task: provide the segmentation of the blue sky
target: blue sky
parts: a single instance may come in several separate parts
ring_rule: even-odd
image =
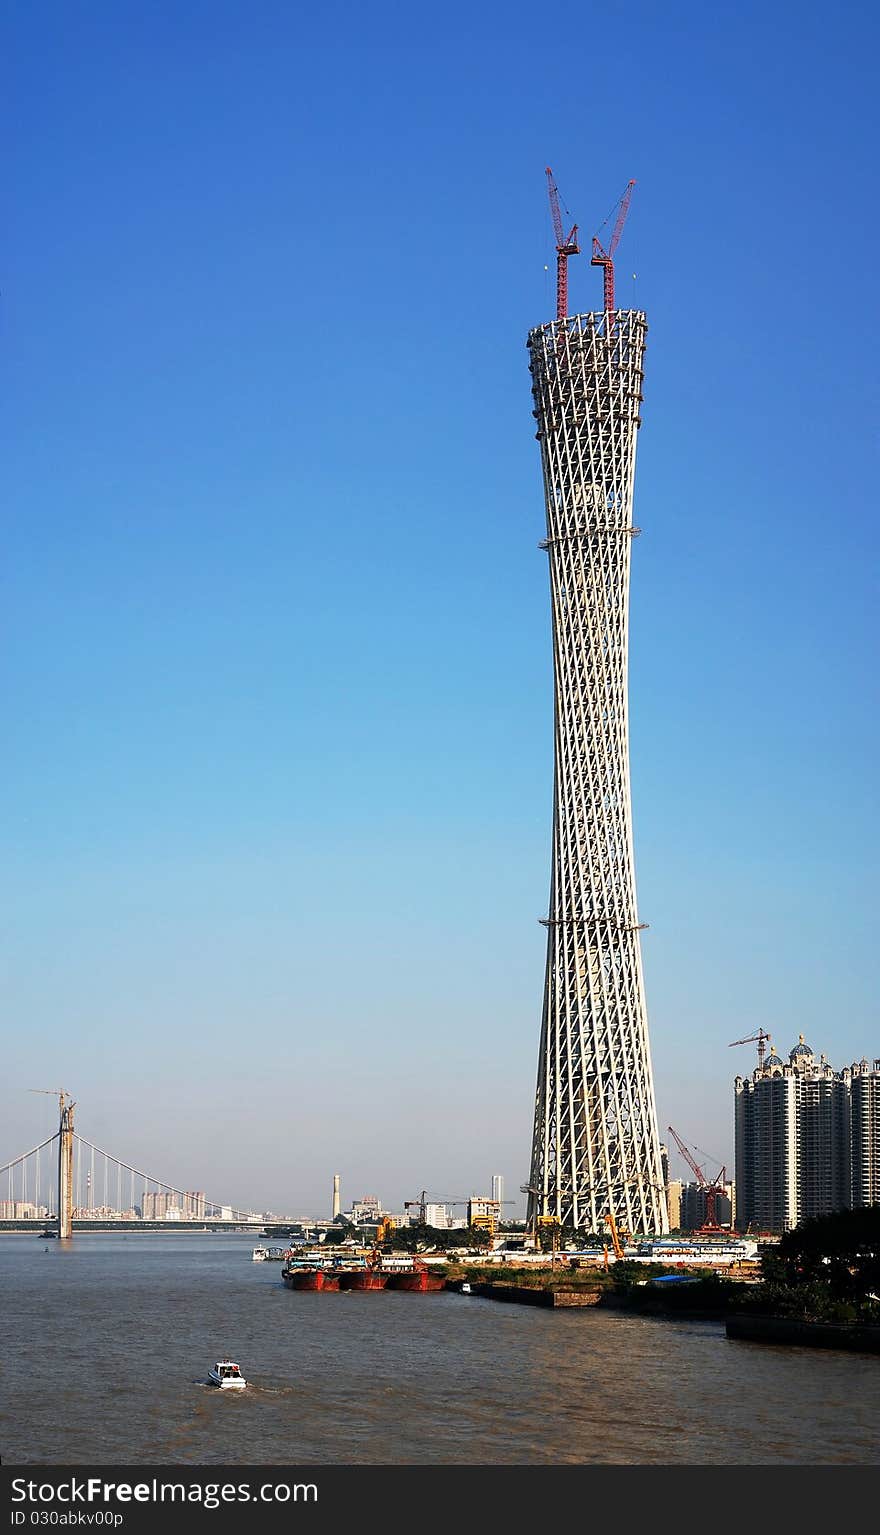
[[[6,1033],[0,1161],[39,1138],[49,1105],[24,1089],[62,1085],[75,1092],[83,1133],[162,1177],[261,1208],[320,1210],[339,1170],[345,1196],[465,1195],[501,1171],[513,1191],[527,1175],[542,982],[551,816],[552,678],[540,473],[524,345],[527,330],[555,312],[545,164],[587,237],[633,177],[638,181],[618,261],[618,301],[647,309],[650,329],[635,508],[631,699],[637,873],[660,1122],[726,1161],[732,1156],[731,1077],[753,1059],[727,1042],[763,1026],[787,1049],[801,1030],[837,1063],[878,1052],[873,964],[876,850],[876,210],[872,196],[877,10],[866,5],[604,5],[314,7],[183,3],[3,6],[6,66],[0,319],[3,365],[3,621],[2,1004]],[[571,309],[598,307],[602,280],[583,258],[570,264]]]

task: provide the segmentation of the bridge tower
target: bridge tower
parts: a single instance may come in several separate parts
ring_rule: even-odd
[[[60,1118],[58,1135],[59,1145],[58,1184],[58,1236],[62,1239],[71,1239],[73,1232],[73,1175],[74,1103],[63,1090],[59,1095]]]

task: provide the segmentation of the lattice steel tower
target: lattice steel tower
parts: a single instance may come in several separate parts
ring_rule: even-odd
[[[627,682],[629,587],[636,435],[641,415],[645,314],[613,309],[613,252],[622,222],[620,216],[614,238],[595,263],[605,266],[606,310],[557,319],[530,332],[528,345],[545,492],[555,675],[555,762],[552,864],[545,990],[538,1069],[528,1214],[530,1229],[545,1221],[601,1233],[608,1214],[631,1231],[658,1234],[668,1230],[645,1006],[634,873],[629,770]]]

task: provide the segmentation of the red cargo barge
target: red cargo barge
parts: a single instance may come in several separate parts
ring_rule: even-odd
[[[338,1276],[338,1285],[340,1290],[357,1291],[383,1290],[388,1283],[389,1275],[379,1270],[366,1268],[354,1270],[341,1270]]]
[[[402,1271],[388,1275],[387,1289],[397,1291],[416,1292],[420,1293],[442,1291],[446,1286],[446,1279],[442,1276],[424,1270],[416,1269],[412,1271]]]
[[[285,1286],[295,1291],[338,1291],[340,1287],[340,1279],[339,1275],[320,1268],[310,1269],[302,1268],[291,1270],[282,1270],[282,1278]]]

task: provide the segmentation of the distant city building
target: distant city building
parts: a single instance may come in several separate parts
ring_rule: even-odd
[[[784,1233],[806,1218],[880,1201],[880,1060],[863,1060],[836,1072],[823,1054],[817,1058],[801,1034],[786,1063],[773,1049],[749,1077],[735,1078],[737,1228]]]
[[[472,1227],[484,1227],[492,1232],[499,1220],[501,1207],[497,1200],[480,1196],[472,1196],[469,1200],[467,1206],[467,1224]]]
[[[850,1075],[851,1185],[851,1199],[853,1207],[861,1207],[880,1202],[880,1060],[875,1059],[870,1070],[866,1059],[857,1064],[853,1064]]]
[[[440,1230],[449,1228],[449,1212],[446,1205],[437,1203],[426,1203],[425,1208],[425,1225]],[[420,1219],[418,1211],[415,1218],[417,1223]]]
[[[368,1194],[358,1201],[354,1201],[349,1211],[345,1212],[346,1218],[355,1225],[377,1225],[385,1217],[392,1214],[383,1208],[381,1203],[375,1195]]]
[[[0,1220],[44,1219],[49,1213],[47,1207],[43,1205],[37,1206],[32,1201],[0,1200]]]
[[[681,1227],[681,1205],[683,1184],[681,1180],[672,1180],[665,1183],[670,1231],[679,1231]],[[668,1166],[668,1153],[667,1155],[667,1168]]]
[[[678,1229],[682,1231],[697,1231],[707,1223],[708,1217],[707,1192],[705,1186],[697,1182],[679,1184],[679,1212]],[[718,1226],[728,1227],[732,1226],[734,1207],[733,1184],[726,1184],[723,1191],[715,1191],[715,1221]]]
[[[491,1176],[491,1197],[493,1201],[497,1202],[500,1207],[504,1205],[504,1179],[503,1175],[496,1174]]]
[[[199,1191],[188,1191],[184,1193],[173,1191],[145,1191],[142,1200],[142,1212],[144,1220],[204,1220],[206,1211],[206,1195]]]

